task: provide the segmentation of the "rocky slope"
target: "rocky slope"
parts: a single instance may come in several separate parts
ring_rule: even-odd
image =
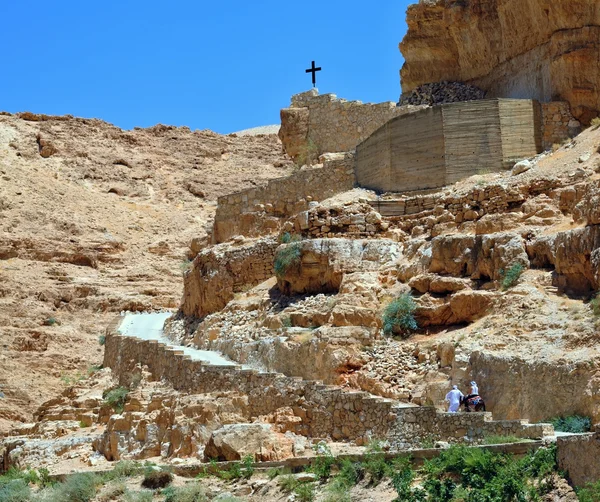
[[[600,111],[600,96],[599,92],[600,70],[598,63],[600,51],[600,13],[594,0],[491,0],[423,0],[407,9],[408,32],[399,47],[406,61],[401,71],[402,90],[406,93],[422,84],[447,80],[455,80],[470,83],[486,91],[488,97],[535,98],[543,101],[564,100],[570,103],[575,117],[587,124]]]
[[[87,373],[88,367],[102,362],[102,350],[97,341],[112,316],[123,310],[177,308],[181,297],[181,273],[186,264],[190,241],[200,247],[207,223],[214,215],[216,197],[289,173],[292,163],[281,154],[281,145],[275,135],[237,137],[160,125],[147,129],[122,130],[99,120],[67,117],[50,117],[26,113],[18,115],[0,114],[0,343],[0,433],[16,421],[28,421],[38,405]]]

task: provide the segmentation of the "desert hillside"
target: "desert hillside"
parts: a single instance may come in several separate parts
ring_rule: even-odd
[[[214,215],[216,198],[289,173],[292,165],[284,155],[276,135],[223,136],[215,133],[160,125],[147,129],[122,130],[97,119],[41,116],[25,113],[18,115],[0,114],[0,341],[0,432],[16,421],[29,421],[37,406],[102,362],[102,347],[97,343],[111,317],[124,310],[147,310],[178,307],[182,291],[181,273],[185,269],[190,242],[206,237],[206,225]]]

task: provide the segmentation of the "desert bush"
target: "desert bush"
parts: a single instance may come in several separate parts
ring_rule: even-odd
[[[106,404],[112,407],[115,412],[119,414],[123,412],[124,407],[129,391],[126,387],[117,387],[107,391],[103,393],[103,397]]]
[[[199,483],[189,483],[181,487],[169,487],[163,490],[161,494],[165,496],[164,502],[208,502],[208,498],[206,495],[205,491]]]
[[[173,476],[170,472],[160,471],[152,471],[145,474],[141,484],[142,487],[154,490],[168,486],[173,480]]]
[[[288,232],[284,232],[280,237],[279,241],[283,244],[286,244],[294,242],[298,242],[302,240],[301,236],[297,234],[291,234]]]
[[[580,433],[589,432],[591,428],[591,420],[589,417],[576,415],[561,417],[555,417],[550,420],[556,431],[572,433]]]
[[[404,337],[408,337],[412,331],[415,331],[418,327],[414,314],[417,306],[410,293],[403,293],[391,301],[385,309],[383,313],[383,330],[385,335],[399,334]]]
[[[44,500],[44,502],[90,502],[96,495],[97,487],[100,483],[100,480],[92,474],[88,473],[79,473],[68,477],[63,483],[56,484]]]
[[[275,274],[279,277],[284,276],[289,269],[293,267],[298,267],[300,263],[301,253],[300,243],[294,242],[278,249],[275,257],[274,266]]]
[[[31,499],[31,491],[28,483],[23,479],[18,478],[9,480],[5,483],[0,485],[0,501],[5,502],[29,502]]]
[[[99,345],[104,346],[106,342],[106,337],[105,335],[101,335],[98,337],[98,341]]]
[[[596,117],[592,119],[590,125],[593,129],[591,130],[597,130],[600,126],[600,117]]]
[[[488,445],[501,444],[516,443],[525,441],[524,439],[513,436],[488,435],[484,439],[483,444]]]
[[[500,270],[500,275],[502,279],[502,289],[506,290],[514,286],[518,281],[524,269],[523,265],[519,263],[515,263],[507,270]]]
[[[311,483],[302,483],[295,487],[293,491],[295,496],[294,500],[301,502],[313,502],[316,498],[314,485]]]
[[[152,502],[153,498],[153,492],[148,490],[140,491],[134,492],[126,491],[124,495],[123,502]]]
[[[278,482],[279,485],[284,492],[289,493],[293,492],[299,483],[295,476],[290,474],[281,477]]]

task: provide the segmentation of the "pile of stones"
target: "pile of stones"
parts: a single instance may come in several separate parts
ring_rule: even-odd
[[[423,84],[412,91],[401,95],[398,106],[409,105],[428,105],[430,106],[463,101],[479,100],[485,98],[485,91],[474,86],[459,82],[452,82],[444,81],[433,83]]]

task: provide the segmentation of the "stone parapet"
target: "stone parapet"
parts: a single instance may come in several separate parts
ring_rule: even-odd
[[[491,413],[443,413],[433,407],[418,407],[416,408],[394,408],[394,412],[397,416],[396,423],[391,432],[389,437],[393,447],[397,449],[402,449],[417,446],[424,441],[479,442],[490,436],[513,436],[518,438],[537,439],[554,434],[554,430],[551,424],[530,424],[525,420],[507,420],[493,421]]]
[[[597,433],[581,434],[557,438],[557,459],[559,469],[567,473],[569,479],[574,486],[581,487],[589,483],[594,483],[600,480],[600,435],[597,431]]]
[[[310,201],[320,201],[339,193],[351,190],[355,185],[354,164],[354,153],[326,155],[322,167],[299,170],[290,176],[270,180],[267,185],[224,196],[218,198],[212,238],[213,243],[224,242],[236,235],[255,237],[277,232],[283,219],[307,209]]]

